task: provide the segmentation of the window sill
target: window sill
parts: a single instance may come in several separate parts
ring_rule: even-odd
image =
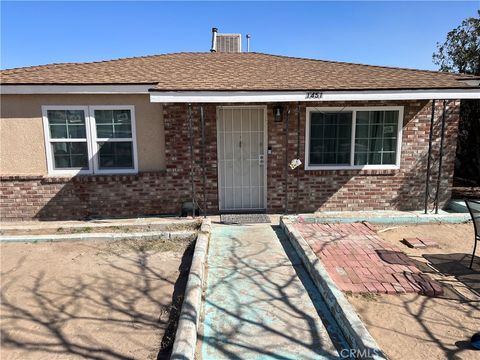
[[[65,177],[86,176],[97,176],[120,175],[133,175],[138,174],[138,170],[134,169],[117,170],[111,169],[113,170],[98,171],[94,173],[93,171],[54,171],[48,173],[48,177]]]
[[[138,170],[134,169],[119,169],[117,170],[114,169],[110,170],[105,170],[97,171],[90,175],[127,175],[138,174]]]
[[[47,176],[50,177],[72,177],[82,175],[93,175],[93,172],[89,170],[88,171],[82,170],[53,170],[49,171]]]
[[[326,176],[324,177],[333,176],[371,176],[394,176],[400,172],[400,168],[396,167],[396,168],[391,167],[389,168],[371,168],[345,167],[340,168],[330,169],[306,169],[305,172],[307,176]]]
[[[304,167],[306,171],[315,171],[334,170],[332,171],[339,170],[344,170],[342,171],[349,170],[355,171],[364,170],[399,170],[401,166],[393,165],[378,165],[356,166],[312,166],[308,165]]]

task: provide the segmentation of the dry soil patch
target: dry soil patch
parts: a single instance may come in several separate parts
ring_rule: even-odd
[[[106,359],[155,359],[160,350],[163,336],[169,322],[174,286],[180,273],[190,263],[183,255],[187,243],[169,243],[157,241],[132,241],[108,241],[26,243],[22,244],[10,243],[0,245],[1,253],[2,296],[1,311],[2,344],[1,357],[7,359],[78,359],[83,358]]]

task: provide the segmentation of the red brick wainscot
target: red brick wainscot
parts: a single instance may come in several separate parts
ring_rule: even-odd
[[[82,219],[94,217],[125,217],[179,213],[182,201],[188,201],[190,193],[184,183],[168,177],[166,171],[160,172],[147,172],[134,175],[111,175],[63,177],[23,176],[1,176],[0,193],[1,206],[0,211],[2,221],[31,220],[55,220]]]

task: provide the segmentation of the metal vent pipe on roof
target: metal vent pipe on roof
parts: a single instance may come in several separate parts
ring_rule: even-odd
[[[250,34],[246,34],[247,52],[251,51],[250,50],[250,40],[251,36]]]
[[[212,43],[210,51],[212,52],[216,52],[217,50],[216,46],[217,42],[216,40],[217,36],[218,29],[214,27],[213,29],[212,27]]]

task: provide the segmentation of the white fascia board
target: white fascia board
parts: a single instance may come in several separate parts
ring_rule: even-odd
[[[304,102],[339,101],[385,100],[411,100],[434,99],[480,99],[480,88],[475,88],[471,89],[442,89],[420,90],[382,90],[360,91],[292,91],[233,91],[151,91],[150,96],[151,102],[172,103],[233,103],[237,102],[244,103],[253,102],[257,103],[270,102],[285,102],[300,101]]]
[[[134,85],[124,84],[126,85],[0,85],[0,94],[148,94],[153,85],[138,84]]]

